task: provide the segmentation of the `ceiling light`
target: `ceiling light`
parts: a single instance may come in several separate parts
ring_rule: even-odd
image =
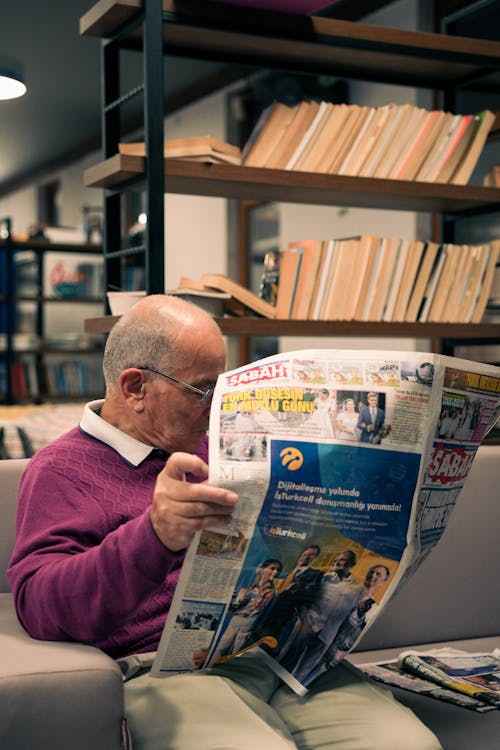
[[[0,100],[5,100],[17,98],[23,96],[26,92],[27,89],[25,84],[19,75],[10,71],[6,71],[0,70]]]

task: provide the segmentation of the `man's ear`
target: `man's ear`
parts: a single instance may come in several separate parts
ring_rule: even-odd
[[[142,402],[145,393],[144,384],[144,376],[143,371],[136,368],[129,368],[121,372],[119,381],[122,394],[125,400],[129,402],[131,401],[135,404]]]

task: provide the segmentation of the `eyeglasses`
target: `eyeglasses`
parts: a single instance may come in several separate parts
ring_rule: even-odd
[[[137,366],[137,369],[139,369],[152,372],[165,378],[175,383],[196,394],[200,397],[200,401],[202,405],[206,405],[212,397],[215,389],[215,385],[210,387],[206,390],[203,390],[187,383],[161,371],[149,366]]]

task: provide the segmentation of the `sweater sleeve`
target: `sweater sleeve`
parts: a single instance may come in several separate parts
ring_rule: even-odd
[[[185,552],[172,553],[163,546],[154,532],[150,521],[149,506],[132,518],[113,516],[81,486],[54,469],[33,463],[21,481],[18,509],[16,545],[8,572],[8,576],[20,622],[33,637],[51,640],[75,640],[103,647],[124,629],[135,626],[137,632],[129,637],[139,641],[149,613],[153,622],[155,614],[161,612],[164,620],[170,604]]]

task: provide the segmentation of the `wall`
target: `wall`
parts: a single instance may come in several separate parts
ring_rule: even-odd
[[[165,209],[166,213],[165,238],[166,253],[165,266],[165,289],[176,288],[182,275],[199,279],[205,272],[226,273],[227,265],[227,204],[226,199],[176,195],[167,193],[165,197]],[[221,92],[215,96],[202,100],[174,115],[166,120],[166,138],[188,137],[208,134],[225,139],[225,93]]]

